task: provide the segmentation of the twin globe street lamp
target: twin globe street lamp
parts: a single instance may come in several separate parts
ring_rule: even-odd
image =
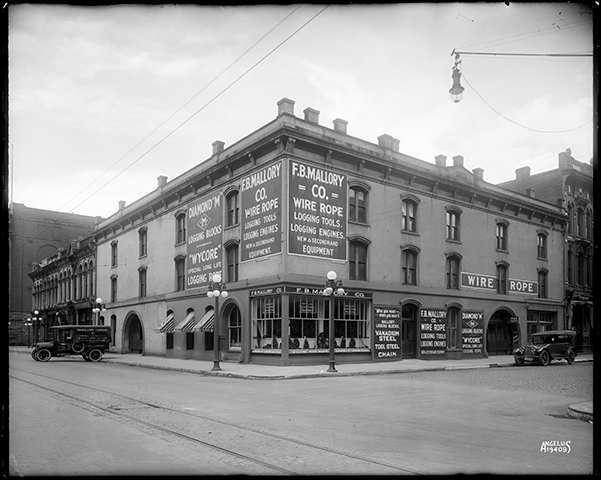
[[[334,322],[334,299],[331,297],[335,294],[340,296],[344,295],[344,291],[341,280],[336,280],[337,276],[336,271],[329,271],[327,274],[327,278],[323,292],[323,295],[330,297],[329,302],[329,337],[328,341],[329,353],[329,365],[328,372],[337,372],[335,365],[335,345]]]
[[[101,298],[100,297],[95,299],[92,303],[93,309],[92,307],[92,312],[96,314],[95,321],[95,325],[99,325],[99,313],[102,311],[106,311],[106,307]]]
[[[207,294],[207,298],[215,298],[214,317],[214,363],[212,371],[221,371],[219,363],[220,362],[219,341],[219,298],[222,297],[223,299],[227,298],[228,294],[225,283],[222,283],[222,279],[221,274],[217,273],[212,275],[211,280]]]

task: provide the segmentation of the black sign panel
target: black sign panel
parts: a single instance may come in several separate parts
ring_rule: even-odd
[[[440,309],[432,309],[422,308],[420,314],[420,358],[440,358],[445,356],[447,344],[446,333],[446,310]]]
[[[479,356],[483,355],[484,316],[484,312],[480,311],[462,311],[461,325],[462,331],[462,356],[468,356],[472,355]]]
[[[401,360],[401,309],[397,307],[382,307],[376,306],[374,309],[374,360],[382,361]]]

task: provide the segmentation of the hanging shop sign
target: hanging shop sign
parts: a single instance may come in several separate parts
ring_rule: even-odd
[[[242,239],[240,249],[240,261],[244,262],[281,253],[282,209],[282,161],[278,161],[250,174],[242,179],[240,187],[242,218]]]
[[[288,187],[288,254],[300,255],[333,260],[347,260],[347,189],[348,183],[347,176],[330,170],[290,160],[289,164]]]
[[[473,355],[482,356],[483,352],[484,319],[484,312],[480,311],[461,311],[461,320],[462,352],[462,356],[468,356]]]
[[[494,276],[479,274],[475,273],[461,272],[461,288],[470,288],[486,290],[495,291],[497,290],[497,278]]]
[[[209,284],[213,274],[222,272],[222,250],[223,236],[222,197],[221,193],[212,193],[188,204],[187,213],[187,255],[186,284],[187,288],[198,288]]]
[[[513,279],[508,279],[508,293],[526,294],[527,295],[538,296],[538,282],[534,281],[523,280]]]
[[[374,360],[380,361],[401,360],[401,309],[397,307],[374,306]]]
[[[433,309],[423,308],[420,312],[420,357],[425,359],[432,358],[439,358],[446,354],[447,339],[446,338],[446,310],[442,309]]]

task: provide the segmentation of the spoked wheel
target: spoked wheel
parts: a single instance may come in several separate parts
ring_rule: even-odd
[[[539,357],[539,361],[542,366],[547,366],[550,362],[550,355],[548,351],[544,350],[540,353]]]
[[[574,364],[575,360],[575,353],[572,351],[570,351],[566,360],[567,360],[567,363],[571,365]]]
[[[525,362],[524,363],[524,359],[523,355],[516,355],[518,354],[514,355],[514,361],[517,366],[523,366]]]
[[[38,361],[44,362],[48,362],[50,359],[52,355],[49,349],[40,349],[36,354]]]
[[[103,355],[101,350],[97,349],[93,349],[89,351],[87,355],[92,362],[98,362],[102,359]]]

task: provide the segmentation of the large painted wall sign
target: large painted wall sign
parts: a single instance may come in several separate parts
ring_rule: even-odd
[[[223,232],[222,196],[221,192],[214,192],[190,203],[187,209],[187,250],[186,289],[198,288],[209,284],[213,273],[222,273],[222,254]]]
[[[461,324],[462,352],[462,356],[466,356],[475,355],[481,357],[483,354],[484,319],[484,312],[480,311],[461,311]]]
[[[281,253],[282,209],[282,160],[262,168],[243,178],[240,184],[242,216],[242,235],[240,261],[244,262]]]
[[[347,261],[347,232],[348,182],[347,175],[336,172],[332,170],[298,162],[293,160],[289,160],[288,191],[288,253],[293,254],[335,260]]]
[[[374,306],[374,360],[378,361],[401,360],[401,309],[397,307],[384,307]]]
[[[425,359],[430,358],[442,358],[446,353],[447,340],[446,337],[446,310],[440,309],[434,309],[422,308],[420,314],[420,357]]]

